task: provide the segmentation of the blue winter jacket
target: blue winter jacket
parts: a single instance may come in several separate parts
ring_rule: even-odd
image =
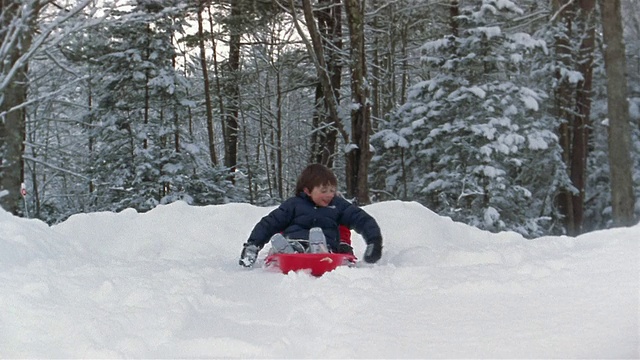
[[[303,192],[287,200],[257,223],[249,237],[248,243],[256,245],[261,249],[275,233],[282,232],[285,237],[291,239],[308,239],[310,229],[314,227],[320,227],[325,235],[328,247],[333,251],[337,250],[340,241],[338,226],[344,225],[362,235],[366,243],[382,242],[381,232],[376,220],[363,210],[339,196],[335,196],[327,207],[318,207],[306,193]]]

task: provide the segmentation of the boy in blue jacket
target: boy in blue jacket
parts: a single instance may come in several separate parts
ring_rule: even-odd
[[[280,252],[304,252],[308,246],[306,241],[297,240],[308,240],[312,243],[318,243],[319,239],[328,251],[336,253],[352,253],[352,247],[345,243],[340,243],[339,225],[344,225],[362,235],[367,245],[363,260],[369,263],[376,263],[382,255],[382,238],[380,229],[374,218],[360,208],[352,204],[340,196],[336,196],[337,179],[334,173],[328,168],[320,164],[313,164],[306,167],[299,177],[296,186],[296,196],[288,199],[256,224],[247,241],[243,246],[239,262],[241,266],[249,267],[253,266],[261,249],[271,240],[273,250]]]

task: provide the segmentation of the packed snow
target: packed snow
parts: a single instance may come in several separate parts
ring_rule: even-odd
[[[640,358],[639,339],[640,225],[594,232],[577,237],[547,237],[529,240],[513,233],[489,233],[439,216],[415,202],[376,203],[363,208],[380,223],[385,240],[383,258],[376,264],[341,267],[318,278],[303,272],[284,274],[260,267],[268,248],[262,250],[257,268],[247,269],[237,265],[241,248],[255,223],[272,209],[243,204],[232,204],[197,207],[178,202],[143,213],[131,211],[78,214],[53,227],[37,220],[19,218],[0,211],[0,358],[492,358]],[[354,231],[353,244],[360,257],[366,244]]]

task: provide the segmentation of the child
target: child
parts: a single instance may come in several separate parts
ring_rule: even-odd
[[[258,253],[271,238],[272,248],[280,252],[303,252],[307,240],[315,241],[319,236],[329,251],[337,253],[353,253],[350,245],[340,241],[339,225],[344,225],[354,230],[363,236],[367,246],[364,256],[364,260],[369,263],[375,263],[380,259],[382,252],[382,238],[380,229],[374,218],[360,208],[350,203],[342,197],[336,195],[337,179],[331,170],[321,164],[312,164],[305,168],[298,179],[296,187],[296,196],[288,199],[256,224],[242,250],[239,264],[246,267],[251,267],[257,259]],[[300,242],[294,240],[305,240]]]

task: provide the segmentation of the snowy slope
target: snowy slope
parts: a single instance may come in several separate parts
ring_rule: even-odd
[[[257,269],[247,270],[236,265],[240,250],[254,224],[272,209],[242,204],[196,207],[177,202],[142,214],[135,212],[79,214],[52,228],[39,221],[16,218],[0,209],[0,357],[99,358],[473,358],[639,358],[640,226],[595,232],[577,238],[553,237],[527,240],[514,233],[490,234],[436,215],[417,203],[385,202],[364,207],[380,223],[386,244],[382,260],[374,266],[344,267],[316,279],[304,273],[281,274]],[[357,256],[365,250],[363,240],[355,232],[353,240]]]

